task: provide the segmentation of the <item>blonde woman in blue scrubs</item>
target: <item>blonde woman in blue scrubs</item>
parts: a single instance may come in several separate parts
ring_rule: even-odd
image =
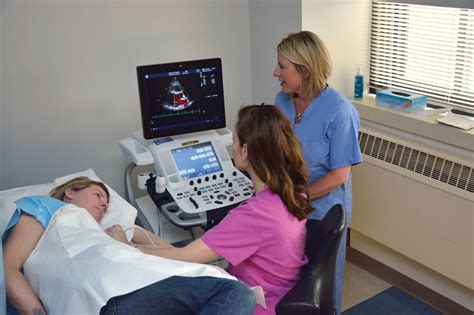
[[[340,93],[326,84],[332,69],[331,58],[326,47],[319,37],[310,31],[303,31],[290,34],[277,45],[277,56],[278,62],[273,74],[280,81],[281,91],[277,94],[275,103],[293,123],[294,130],[302,145],[305,159],[309,169],[310,179],[308,188],[314,211],[309,215],[310,219],[321,220],[332,206],[336,204],[341,204],[346,208],[348,224],[351,220],[352,200],[351,173],[351,167],[362,162],[361,154],[358,143],[359,115],[351,102]],[[338,252],[336,266],[334,293],[336,312],[340,314],[342,299],[342,292],[344,273],[345,251],[347,233],[345,230]]]

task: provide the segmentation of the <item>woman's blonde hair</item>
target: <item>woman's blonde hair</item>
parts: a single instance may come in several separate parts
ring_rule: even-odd
[[[236,133],[239,139],[239,146],[247,145],[248,158],[253,170],[272,192],[278,195],[291,213],[300,220],[305,219],[313,209],[308,197],[309,193],[307,189],[308,177],[306,165],[303,157],[301,145],[294,133],[290,122],[277,106],[271,105],[250,105],[242,107],[239,111],[236,127]]]
[[[95,185],[103,189],[107,196],[107,203],[110,199],[110,195],[108,190],[106,186],[101,182],[95,181],[85,176],[80,176],[82,177],[77,177],[66,182],[52,189],[50,193],[50,196],[63,201],[64,199],[66,189],[71,189],[75,191],[79,191],[91,186],[91,185]]]
[[[328,50],[323,41],[315,34],[309,31],[303,31],[296,33],[291,33],[280,42],[277,47],[277,53],[289,60],[295,65],[296,69],[304,78],[300,97],[308,99],[314,99],[327,85],[327,81],[332,71],[332,61]],[[310,74],[308,77],[306,73]]]

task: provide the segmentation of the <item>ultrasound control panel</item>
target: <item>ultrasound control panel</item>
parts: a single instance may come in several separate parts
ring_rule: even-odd
[[[175,201],[173,203],[167,204],[161,207],[162,212],[173,222],[181,226],[188,226],[204,224],[207,222],[207,211],[220,209],[239,204],[252,196],[254,189],[250,180],[238,170],[234,170],[231,175],[221,172],[207,176],[200,177],[187,181],[183,189],[170,190],[170,193]]]
[[[183,205],[182,209],[190,213],[212,210],[212,209],[235,203],[239,203],[249,198],[252,194],[254,189],[250,180],[239,171],[235,170],[230,174],[220,172],[216,174],[208,175],[187,181],[182,189],[171,190],[170,192],[176,202]]]
[[[206,133],[191,137],[175,138],[167,142],[161,141],[148,147],[155,157],[155,168],[158,174],[165,177],[167,190],[174,199],[174,203],[161,208],[168,218],[181,225],[185,222],[199,221],[205,219],[205,212],[238,204],[253,196],[254,188],[251,180],[236,168],[234,166],[227,150],[231,136],[230,130],[228,135],[220,135],[215,133]]]

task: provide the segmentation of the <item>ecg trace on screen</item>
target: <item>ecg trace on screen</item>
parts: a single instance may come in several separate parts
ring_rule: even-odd
[[[160,115],[154,115],[152,118],[152,119],[167,118],[174,116],[191,115],[195,114],[199,114],[201,113],[201,109],[194,109],[190,110],[186,110],[177,112],[170,112],[164,113]]]

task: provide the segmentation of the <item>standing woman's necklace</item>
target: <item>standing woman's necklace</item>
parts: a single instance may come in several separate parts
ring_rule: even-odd
[[[297,124],[299,124],[301,121],[301,119],[303,115],[303,113],[299,113],[297,110],[295,117],[294,123]]]
[[[305,109],[306,109],[310,102],[306,102],[298,98],[296,98],[294,99],[295,109],[295,117],[294,122],[295,124],[299,124],[301,122],[303,115]],[[300,106],[297,105],[302,103],[302,109],[300,112]]]

